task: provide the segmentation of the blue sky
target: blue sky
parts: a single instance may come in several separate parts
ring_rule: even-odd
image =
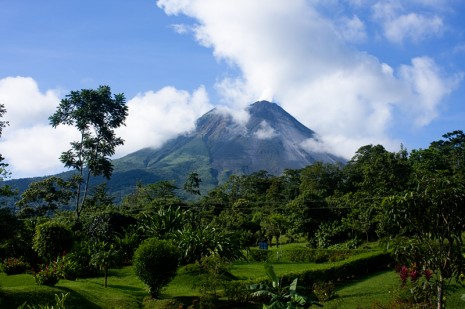
[[[8,108],[4,119],[10,122],[0,140],[0,151],[9,163],[13,178],[52,174],[64,169],[57,158],[77,135],[73,128],[61,127],[53,130],[48,124],[48,118],[68,91],[109,85],[115,93],[125,92],[129,108],[128,125],[117,132],[127,141],[118,151],[117,157],[147,146],[158,147],[168,139],[192,129],[197,118],[215,106],[229,109],[239,121],[246,121],[245,106],[260,99],[271,100],[279,104],[304,124],[319,133],[319,141],[305,145],[351,158],[359,147],[368,144],[381,144],[395,152],[402,142],[407,149],[425,148],[444,133],[465,127],[465,24],[463,17],[465,3],[460,0],[289,0],[139,0],[135,1],[111,0],[88,1],[52,0],[42,1],[0,0],[0,102]]]

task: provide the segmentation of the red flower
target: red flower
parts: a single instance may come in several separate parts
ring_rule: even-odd
[[[408,269],[404,264],[400,270],[399,275],[403,285],[405,284],[407,279],[409,275],[409,273]]]
[[[425,277],[428,282],[431,278],[433,273],[430,269],[426,269],[424,272]]]
[[[410,272],[410,276],[412,281],[416,281],[420,275],[420,274],[416,269],[412,269]]]

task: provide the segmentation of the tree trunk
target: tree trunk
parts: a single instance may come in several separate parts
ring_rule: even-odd
[[[108,271],[108,267],[105,267],[104,272],[104,286],[106,289],[107,285]]]
[[[444,293],[444,284],[442,275],[439,275],[437,286],[437,309],[443,309],[444,307],[443,299]]]

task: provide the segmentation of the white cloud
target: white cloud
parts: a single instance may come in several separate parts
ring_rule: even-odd
[[[390,1],[378,1],[373,7],[373,14],[376,20],[378,20],[382,27],[384,32],[384,36],[390,41],[396,43],[402,43],[407,40],[410,40],[417,43],[429,38],[439,36],[444,32],[444,24],[442,18],[436,14],[432,13],[422,13],[414,12],[405,7],[404,4],[399,1],[392,0]],[[417,1],[418,4],[426,6],[435,6],[437,1]]]
[[[457,74],[453,76],[444,76],[433,60],[427,57],[413,58],[411,66],[401,66],[400,71],[401,78],[410,86],[410,93],[414,94],[410,102],[406,106],[416,115],[415,120],[415,124],[419,126],[425,126],[438,116],[438,107],[442,98],[450,94],[458,85],[463,78],[463,74]]]
[[[268,122],[264,121],[262,121],[259,126],[258,130],[257,130],[253,133],[255,137],[256,137],[259,139],[271,139],[276,136],[277,136],[277,132],[274,129]]]
[[[443,22],[441,18],[437,16],[429,17],[414,13],[408,13],[410,14],[401,15],[394,19],[386,21],[384,25],[386,37],[391,41],[398,43],[402,43],[405,39],[410,39],[415,42],[417,42],[429,37],[439,35],[442,33],[443,27]]]
[[[366,40],[367,36],[364,22],[357,16],[353,16],[352,18],[345,17],[340,19],[337,25],[341,34],[347,42],[362,42]]]
[[[39,89],[37,84],[32,78],[18,77],[8,77],[0,80],[0,100],[5,106],[7,111],[2,120],[10,121],[10,126],[5,128],[0,139],[0,149],[7,162],[13,178],[20,178],[55,174],[64,170],[63,164],[59,160],[60,154],[70,148],[69,142],[79,139],[78,131],[72,127],[59,125],[55,130],[49,124],[48,117],[54,113],[60,101],[59,95],[63,91],[49,90],[43,92]],[[129,115],[126,122],[127,126],[118,129],[117,135],[125,139],[125,145],[117,149],[117,157],[140,149],[149,146],[157,147],[171,137],[194,128],[195,120],[211,108],[205,89],[200,87],[192,93],[178,90],[172,87],[166,87],[156,92],[150,91],[136,96],[128,101]]]
[[[69,147],[70,139],[75,137],[76,132],[70,127],[60,127],[54,130],[49,124],[48,117],[52,115],[60,100],[59,98],[60,90],[49,90],[44,93],[40,91],[37,84],[32,78],[22,77],[8,77],[0,80],[0,101],[5,105],[7,112],[3,117],[10,122],[10,126],[5,128],[0,141],[1,152],[9,166],[13,178],[49,175],[63,170],[63,166],[59,159],[60,153]]]
[[[181,133],[194,129],[196,119],[212,108],[204,87],[199,88],[191,94],[189,92],[178,90],[172,87],[166,87],[156,92],[150,91],[140,94],[128,101],[129,112],[126,121],[126,126],[119,128],[117,133],[125,140],[125,144],[117,149],[117,157],[127,154],[145,147],[158,147],[171,138]]]
[[[346,32],[341,31],[340,16],[333,20],[323,17],[312,4],[321,8],[327,1],[292,1],[246,0],[224,1],[194,0],[190,1],[172,0],[160,0],[156,3],[168,14],[184,14],[195,19],[195,38],[201,44],[212,49],[215,56],[239,68],[243,76],[227,78],[218,82],[219,93],[230,108],[238,101],[237,109],[266,95],[273,98],[300,121],[320,134],[327,149],[335,149],[336,153],[350,158],[358,147],[371,143],[399,144],[387,137],[389,128],[399,123],[411,122],[426,126],[436,115],[438,105],[460,79],[442,74],[434,61],[420,57],[399,68],[394,68],[373,56],[355,50],[345,42],[365,39],[364,22],[357,16],[345,19]],[[420,40],[427,36],[440,34],[443,26],[441,19],[435,15],[422,15],[418,13],[405,13],[402,1],[378,1],[373,8],[375,18],[383,23],[386,35],[393,41]],[[365,2],[353,0],[350,5],[359,7]],[[402,34],[396,27],[396,21],[404,28]],[[330,1],[328,7],[333,8],[339,5]],[[395,119],[393,114],[401,115],[402,119]],[[423,1],[432,6],[435,1]]]

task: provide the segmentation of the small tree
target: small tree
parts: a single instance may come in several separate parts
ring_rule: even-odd
[[[109,268],[117,263],[119,256],[118,252],[115,249],[114,245],[107,242],[101,241],[103,242],[98,242],[94,244],[94,252],[91,258],[91,264],[100,268],[104,273],[104,287],[107,287],[108,278],[108,274]]]
[[[33,248],[38,254],[42,258],[48,260],[53,260],[64,253],[69,251],[71,249],[73,241],[72,232],[65,226],[61,224],[51,221],[44,223],[36,226],[35,233],[33,239]]]
[[[439,173],[435,175],[425,176],[419,180],[416,189],[401,196],[394,196],[384,200],[389,212],[389,217],[398,227],[400,235],[400,241],[395,250],[396,255],[406,263],[415,263],[432,270],[436,281],[437,295],[437,309],[444,308],[444,297],[448,281],[453,278],[458,279],[465,270],[465,259],[462,253],[462,236],[465,230],[465,185],[461,179],[451,176],[445,177]]]
[[[196,172],[191,172],[188,176],[184,184],[183,188],[186,192],[191,194],[194,195],[201,195],[200,190],[199,188],[202,181],[199,176],[200,175]]]
[[[170,241],[165,240],[161,240],[154,238],[150,238],[143,242],[138,248],[134,254],[133,264],[136,275],[149,287],[152,298],[158,298],[161,289],[169,283],[175,276],[179,263],[179,253],[177,247],[173,245]]]

